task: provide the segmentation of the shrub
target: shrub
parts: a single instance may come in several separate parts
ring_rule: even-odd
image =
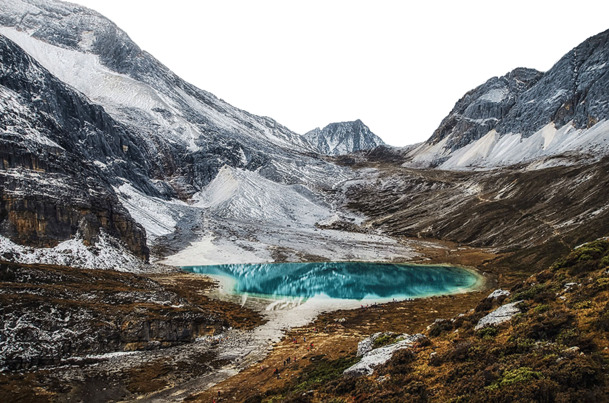
[[[566,257],[557,261],[551,268],[555,270],[560,269],[567,269],[568,273],[572,275],[576,275],[589,272],[608,265],[609,264],[609,260],[606,255],[609,248],[609,241],[603,240],[597,240],[584,245],[573,251]]]
[[[585,300],[575,303],[573,306],[574,309],[587,309],[592,307],[592,301],[588,300]]]
[[[566,346],[572,346],[576,344],[579,339],[579,333],[577,329],[573,328],[568,328],[561,331],[556,338],[557,342]]]
[[[550,306],[547,304],[541,304],[539,305],[538,305],[532,310],[533,312],[538,314],[546,312],[550,310]]]
[[[492,326],[487,326],[477,331],[477,336],[484,339],[491,339],[495,337],[498,333],[498,329],[496,327]]]
[[[574,321],[574,316],[570,313],[563,310],[555,309],[544,313],[532,319],[532,320],[527,329],[523,329],[526,337],[538,340],[552,340],[564,329],[568,327],[573,327]]]
[[[382,335],[375,339],[373,343],[373,347],[374,349],[386,346],[392,344],[396,342],[398,338],[398,334],[387,333]]]
[[[453,325],[452,321],[445,319],[437,319],[430,327],[429,332],[429,336],[436,337],[443,333],[444,332],[448,331],[453,330]]]
[[[394,353],[392,357],[388,363],[384,372],[394,374],[402,374],[411,372],[410,364],[416,359],[416,355],[409,349],[403,349]]]
[[[598,319],[594,322],[594,326],[598,329],[604,331],[609,331],[609,312],[605,312],[600,315]]]
[[[594,291],[600,291],[609,289],[609,278],[603,277],[601,277],[596,279],[596,290]]]
[[[542,379],[543,377],[542,373],[538,371],[534,371],[529,367],[521,367],[511,370],[505,371],[499,379],[488,387],[490,390],[503,387],[518,383],[528,383],[533,380]]]
[[[605,375],[601,364],[597,362],[590,356],[578,356],[574,358],[562,360],[558,365],[551,367],[548,376],[563,386],[578,388],[590,388],[604,384]]]
[[[353,357],[345,357],[335,360],[331,360],[322,359],[310,365],[298,379],[299,383],[295,386],[295,390],[299,391],[303,391],[313,387],[341,377],[344,370],[353,365],[359,360],[359,358]]]
[[[555,298],[555,293],[551,290],[549,285],[536,284],[524,289],[519,291],[512,296],[511,301],[526,300],[532,300],[536,302],[546,302]]]

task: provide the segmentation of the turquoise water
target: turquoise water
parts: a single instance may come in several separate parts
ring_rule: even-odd
[[[228,291],[235,294],[250,294],[275,298],[309,298],[321,295],[337,299],[362,300],[371,299],[412,298],[455,293],[466,291],[477,285],[479,278],[476,274],[466,269],[449,266],[435,266],[350,262],[327,262],[321,263],[236,264],[209,266],[191,266],[182,268],[190,272],[233,278],[234,289]]]

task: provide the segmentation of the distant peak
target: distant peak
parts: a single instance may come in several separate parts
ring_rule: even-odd
[[[370,131],[370,130],[359,118],[353,121],[337,122],[328,124],[322,129],[317,128],[306,133],[304,136],[313,147],[317,151],[322,154],[333,155],[340,155],[352,153],[356,151],[372,149],[380,145],[385,145],[382,139]]]

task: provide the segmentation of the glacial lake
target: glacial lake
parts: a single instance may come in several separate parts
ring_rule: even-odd
[[[210,266],[194,266],[182,267],[185,271],[202,274],[221,279],[228,292],[237,295],[248,295],[272,299],[324,297],[334,299],[363,301],[364,300],[377,301],[412,298],[451,294],[469,291],[481,283],[481,276],[470,270],[453,266],[352,262],[323,262],[318,263],[233,264]]]

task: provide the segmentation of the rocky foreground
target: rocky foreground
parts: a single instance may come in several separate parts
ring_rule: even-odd
[[[262,322],[258,314],[230,303],[210,299],[204,294],[216,286],[204,277],[174,272],[145,276],[108,270],[82,270],[69,267],[0,263],[0,400],[5,401],[18,397],[27,401],[54,401],[69,400],[102,401],[130,399],[214,372],[226,363],[217,345],[231,333],[245,333]]]

